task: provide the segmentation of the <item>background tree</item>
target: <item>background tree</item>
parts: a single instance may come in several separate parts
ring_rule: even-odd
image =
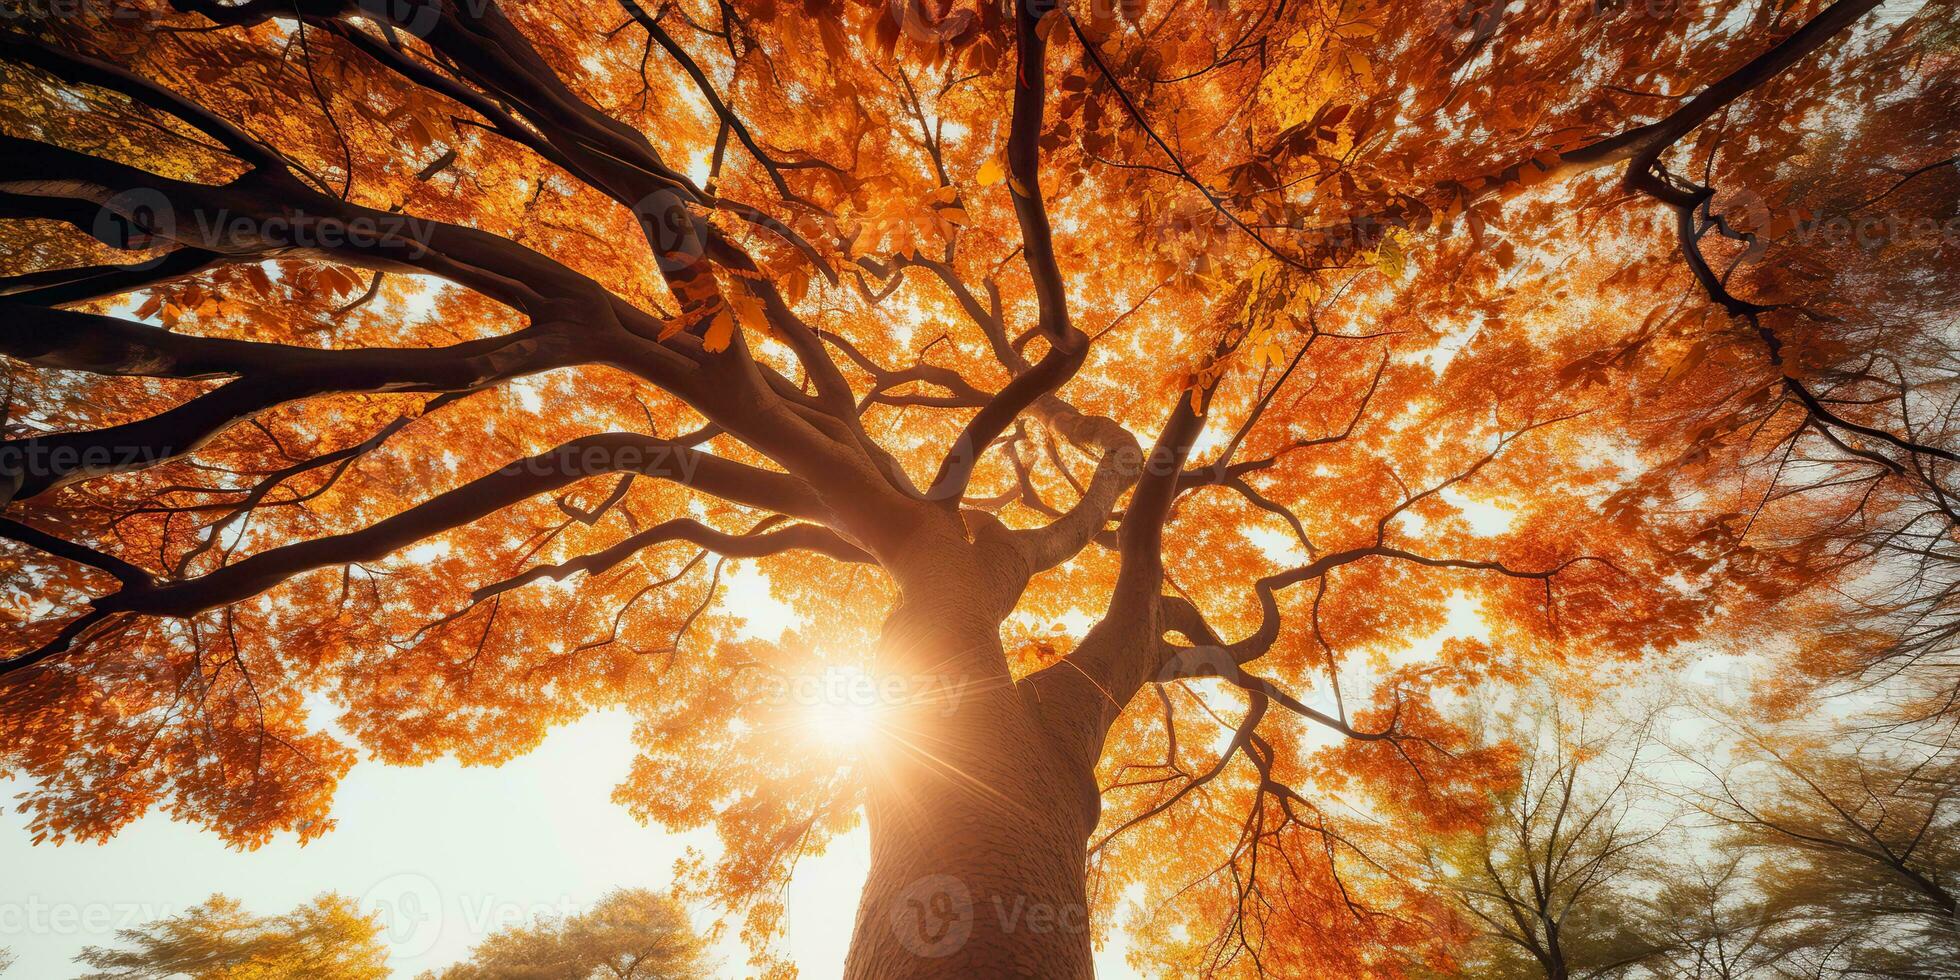
[[[268,917],[251,914],[237,901],[218,895],[180,914],[118,933],[120,948],[88,947],[76,959],[91,970],[83,980],[166,980],[185,976],[194,980],[274,980],[278,978],[308,977],[323,980],[382,980],[390,975],[381,925],[371,916],[361,914],[353,900],[327,893],[285,915]]]
[[[1520,782],[1501,791],[1491,822],[1432,851],[1427,858],[1433,874],[1469,917],[1485,942],[1468,952],[1467,972],[1474,976],[1567,978],[1624,976],[1663,946],[1655,924],[1640,914],[1654,867],[1661,863],[1673,816],[1641,786],[1642,770],[1658,748],[1650,730],[1661,712],[1653,711],[1634,721],[1611,721],[1563,702],[1548,684],[1532,691],[1508,740],[1521,747]]]
[[[643,754],[619,794],[643,818],[720,831],[722,854],[690,877],[692,894],[749,911],[748,933],[764,954],[794,862],[864,817],[873,853],[849,975],[1089,974],[1093,932],[1136,887],[1138,956],[1215,974],[1351,975],[1448,968],[1467,932],[1449,902],[1372,860],[1383,840],[1478,829],[1515,775],[1513,749],[1475,745],[1449,706],[1541,662],[1663,664],[1692,640],[1714,645],[1800,614],[1829,623],[1886,533],[1941,496],[1941,426],[1923,424],[1959,270],[1938,230],[1954,195],[1951,28],[1942,5],[1849,0],[1749,5],[1390,3],[979,5],[854,0],[554,3],[171,0],[15,23],[0,39],[1,351],[11,358],[1,458],[11,651],[0,667],[0,774],[25,778],[38,839],[102,839],[159,804],[246,845],[329,830],[331,793],[362,747],[384,762],[505,760],[594,706],[631,705]],[[1838,197],[1935,227],[1876,261],[1848,261],[1794,217]],[[753,560],[801,625],[770,643],[715,601],[727,559]],[[1803,642],[1812,661],[1847,666],[1875,654],[1870,622]],[[1884,400],[1855,365],[1906,348],[1921,358]],[[875,706],[801,696],[841,674],[870,679]],[[340,736],[306,718],[309,695],[335,705]]]
[[[1792,913],[1756,888],[1754,857],[1737,851],[1700,862],[1678,862],[1653,867],[1648,877],[1658,877],[1658,888],[1649,905],[1657,950],[1635,970],[1636,976],[1692,978],[1696,980],[1742,980],[1753,977],[1821,978],[1838,975],[1833,962],[1835,951],[1819,924]]]
[[[693,930],[682,907],[668,897],[643,889],[620,889],[603,896],[589,911],[557,920],[546,920],[507,929],[478,944],[467,962],[422,975],[433,980],[681,980],[704,976],[710,971],[704,942]]]
[[[1960,955],[1960,916],[1956,916],[1956,889],[1960,886],[1960,762],[1946,742],[1929,744],[1896,735],[1836,732],[1799,741],[1786,727],[1769,738],[1760,729],[1741,730],[1741,758],[1727,771],[1705,766],[1710,787],[1697,798],[1698,806],[1728,829],[1723,846],[1758,860],[1762,867],[1748,882],[1787,929],[1777,940],[1803,974],[1908,977],[1948,977]]]

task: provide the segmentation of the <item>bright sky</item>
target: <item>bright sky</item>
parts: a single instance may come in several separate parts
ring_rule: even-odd
[[[364,908],[382,912],[398,978],[459,961],[484,935],[536,913],[577,913],[614,887],[668,888],[674,865],[689,846],[714,850],[713,833],[675,834],[639,824],[609,798],[633,757],[630,716],[623,710],[597,714],[558,730],[531,754],[498,768],[465,768],[449,761],[411,768],[362,763],[343,782],[335,802],[336,829],[305,848],[285,839],[248,854],[227,849],[217,837],[154,812],[105,845],[31,846],[23,817],[9,806],[0,812],[0,943],[19,957],[7,980],[55,980],[79,975],[72,958],[86,945],[112,944],[115,930],[176,913],[222,891],[258,913],[281,913],[326,890],[359,897]],[[861,828],[835,842],[826,854],[801,861],[790,891],[788,950],[806,980],[840,977],[868,859],[868,840]],[[773,637],[795,617],[767,597],[766,579],[745,571],[734,575],[723,601],[751,613],[750,631]],[[747,976],[747,955],[732,936],[718,948],[721,977]],[[1098,955],[1100,978],[1136,977],[1117,948]],[[0,780],[0,800],[12,800],[27,785]],[[697,926],[712,924],[711,912],[697,909]]]
[[[689,845],[713,847],[711,834],[676,835],[637,823],[608,798],[631,760],[630,717],[611,711],[560,729],[532,754],[499,768],[465,768],[446,762],[411,769],[362,764],[345,780],[337,802],[338,829],[305,848],[284,840],[249,854],[227,850],[216,837],[156,813],[138,822],[109,844],[32,847],[17,812],[0,814],[0,942],[19,956],[8,979],[51,980],[78,975],[72,957],[86,945],[111,943],[115,928],[180,911],[218,891],[240,899],[256,912],[283,912],[324,890],[340,891],[385,914],[397,977],[407,977],[460,960],[480,937],[532,912],[577,912],[614,886],[667,887],[674,863]],[[839,977],[869,854],[862,829],[837,841],[828,854],[801,862],[789,900],[789,950],[807,980]],[[732,940],[720,946],[720,977],[746,976],[746,953]],[[1100,956],[1100,977],[1133,977],[1117,951]],[[10,800],[25,785],[0,783],[0,796]]]

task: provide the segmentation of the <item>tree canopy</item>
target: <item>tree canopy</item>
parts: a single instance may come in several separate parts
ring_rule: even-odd
[[[134,928],[118,930],[118,947],[89,947],[76,959],[91,969],[82,980],[285,980],[301,976],[321,980],[383,980],[391,975],[386,963],[388,952],[380,937],[384,927],[371,916],[362,914],[353,900],[327,893],[281,916],[262,916],[249,912],[237,901],[218,894],[185,912]]]
[[[1454,968],[1472,924],[1399,842],[1485,829],[1531,786],[1518,744],[1482,738],[1453,708],[1471,693],[1553,675],[1576,692],[1641,678],[1714,648],[1778,662],[1763,708],[1787,716],[1846,679],[1887,685],[1890,718],[1952,724],[1956,453],[1951,322],[1957,303],[1956,24],[1948,4],[1854,0],[1722,4],[841,0],[118,1],[9,22],[0,34],[0,350],[8,372],[0,466],[8,647],[0,664],[0,775],[23,777],[36,840],[101,840],[157,808],[247,846],[330,831],[334,789],[356,760],[502,762],[588,710],[629,706],[641,752],[617,799],[643,820],[718,832],[721,852],[688,869],[688,894],[739,911],[765,965],[796,859],[866,821],[874,855],[848,971],[859,978],[1018,968],[1085,977],[1092,937],[1126,927],[1144,960],[1218,975],[1396,975]],[[791,625],[722,600],[737,571],[762,582]]]
[[[548,919],[509,928],[486,939],[474,949],[469,960],[440,972],[424,974],[431,980],[689,980],[709,974],[705,946],[688,921],[685,909],[668,897],[643,889],[616,889],[585,912],[559,919]]]

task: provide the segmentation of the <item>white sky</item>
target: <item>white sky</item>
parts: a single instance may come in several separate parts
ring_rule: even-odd
[[[220,890],[262,913],[283,912],[322,891],[339,891],[385,913],[397,977],[457,962],[483,935],[530,913],[578,911],[615,886],[668,887],[674,862],[690,844],[712,848],[712,834],[677,835],[639,824],[609,798],[632,757],[627,713],[613,710],[555,731],[536,751],[499,768],[464,768],[448,761],[410,769],[363,763],[348,776],[335,805],[339,828],[307,847],[281,840],[251,854],[227,850],[216,837],[156,813],[143,818],[107,845],[30,846],[23,817],[10,807],[0,817],[0,942],[19,956],[8,980],[51,980],[79,974],[72,957],[85,945],[111,943],[115,928],[178,912]],[[802,861],[790,893],[788,950],[807,980],[839,977],[869,854],[863,830],[839,839],[827,854]],[[746,976],[746,954],[734,939],[720,946],[720,977]],[[1134,977],[1117,950],[1099,956],[1102,977]],[[26,785],[0,782],[0,797],[9,800]]]
[[[532,915],[577,913],[613,887],[669,888],[675,863],[691,845],[712,852],[717,846],[711,831],[676,834],[638,823],[610,798],[634,757],[629,713],[614,709],[558,729],[536,750],[501,767],[466,768],[447,760],[419,767],[358,764],[341,786],[333,808],[338,828],[304,848],[287,837],[249,854],[227,849],[217,837],[154,812],[106,845],[31,846],[23,815],[0,805],[0,943],[19,957],[6,980],[57,980],[81,973],[73,958],[84,946],[113,944],[115,930],[176,913],[221,891],[261,914],[282,913],[326,890],[352,896],[383,916],[397,978],[460,961],[483,936]],[[870,854],[862,827],[834,842],[826,854],[801,860],[789,894],[787,950],[805,980],[840,977]],[[769,596],[766,578],[737,562],[721,602],[748,615],[747,633],[774,638],[797,619],[794,611]],[[720,977],[747,976],[747,954],[733,928],[718,949]],[[1136,977],[1118,947],[1098,954],[1099,977]],[[0,780],[0,801],[10,801],[28,785]],[[704,929],[713,923],[711,910],[699,909],[695,921]]]

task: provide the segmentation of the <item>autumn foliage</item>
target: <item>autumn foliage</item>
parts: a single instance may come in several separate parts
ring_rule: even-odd
[[[1024,872],[955,845],[1039,811],[1039,902],[1084,905],[1088,926],[1044,975],[1081,975],[1092,936],[1128,929],[1144,962],[1221,975],[1396,976],[1453,969],[1471,924],[1423,881],[1418,839],[1477,834],[1519,779],[1519,748],[1465,722],[1466,698],[1548,675],[1582,693],[1664,669],[1699,649],[1769,649],[1804,666],[1785,702],[1895,649],[1887,621],[1848,616],[1891,529],[1947,510],[1942,328],[1955,307],[1955,24],[1942,4],[1299,3],[565,2],[172,1],[13,22],[0,37],[0,353],[8,354],[0,552],[9,638],[0,676],[0,774],[24,778],[37,840],[100,840],[158,808],[245,846],[330,832],[334,786],[358,760],[502,762],[595,708],[630,707],[642,755],[616,794],[637,815],[670,828],[715,827],[724,848],[687,870],[691,893],[738,911],[765,961],[796,859],[868,819],[875,851],[853,975],[908,975],[881,902],[939,861],[983,899]],[[870,738],[824,738],[837,689],[874,691]],[[726,595],[739,574],[792,614],[784,633]]]

